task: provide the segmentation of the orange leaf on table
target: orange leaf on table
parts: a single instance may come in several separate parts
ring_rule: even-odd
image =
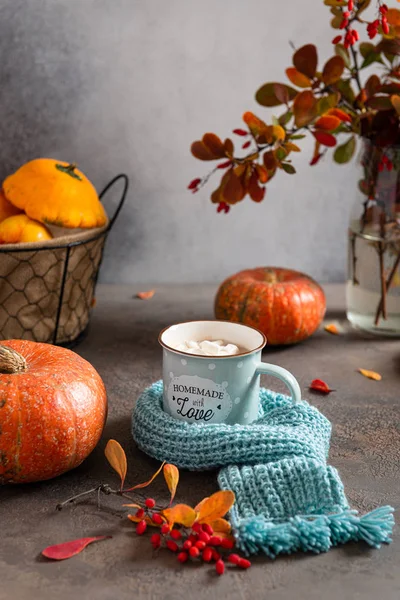
[[[323,69],[322,75],[322,79],[325,85],[331,85],[339,80],[344,70],[345,66],[344,60],[341,56],[335,55],[327,61]]]
[[[317,119],[318,120],[314,123],[316,128],[321,130],[330,131],[334,130],[341,124],[341,120],[336,116],[332,115],[324,115]]]
[[[153,527],[161,527],[162,523],[154,523],[148,515],[139,517],[135,515],[129,514],[127,516],[129,520],[135,523],[138,523],[144,520],[145,520],[146,524]],[[125,506],[130,506],[128,505],[122,505]]]
[[[307,44],[296,51],[293,56],[293,63],[297,70],[302,74],[310,78],[314,77],[316,72],[318,60],[317,51],[315,45],[311,44]]]
[[[151,290],[139,292],[136,294],[136,298],[143,300],[147,300],[151,299],[154,295],[155,293],[155,289]]]
[[[316,391],[325,394],[327,394],[335,390],[330,388],[323,380],[319,379],[314,379],[311,383],[309,387],[310,390]]]
[[[164,477],[171,495],[170,504],[172,503],[175,496],[176,491],[179,481],[179,472],[178,468],[174,465],[169,463],[164,465],[163,470]]]
[[[165,463],[165,461],[164,461],[159,468],[148,481],[136,485],[125,490],[126,492],[144,488],[150,485],[159,474],[163,468]]]
[[[340,332],[338,328],[335,324],[331,323],[332,324],[327,324],[323,329],[329,333],[336,335],[340,335]]]
[[[178,504],[174,506],[163,510],[162,514],[172,526],[174,523],[179,524],[185,527],[191,527],[196,519],[196,514],[195,510],[191,507],[187,505],[183,504]]]
[[[292,83],[298,87],[303,88],[307,88],[311,87],[312,83],[311,79],[293,67],[291,67],[286,69],[287,76]]]
[[[235,494],[230,490],[222,490],[217,492],[205,499],[196,507],[197,513],[196,521],[202,523],[210,523],[220,518],[225,516],[235,502]]]
[[[121,481],[121,490],[123,486],[127,472],[127,461],[125,453],[123,449],[119,443],[115,439],[110,439],[107,444],[105,450],[105,455],[112,468],[117,472],[120,477]]]
[[[209,524],[212,528],[214,531],[214,533],[219,535],[222,534],[228,535],[231,531],[231,525],[226,519],[222,518],[218,518],[210,523]]]
[[[336,145],[337,141],[335,137],[330,133],[324,132],[326,131],[314,130],[316,131],[312,131],[312,133],[316,140],[322,145],[329,147],[333,147]]]
[[[70,558],[75,555],[79,554],[86,546],[94,542],[106,539],[109,539],[113,536],[96,536],[94,537],[86,537],[51,546],[47,547],[42,551],[42,555],[49,559],[58,560],[64,560]]]
[[[380,381],[382,378],[382,376],[378,373],[373,371],[360,368],[357,370],[365,377],[376,381]]]

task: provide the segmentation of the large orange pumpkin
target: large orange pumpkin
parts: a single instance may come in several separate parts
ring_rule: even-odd
[[[303,340],[313,334],[320,324],[324,316],[326,308],[325,296],[323,290],[313,279],[297,271],[280,268],[262,267],[237,273],[223,282],[218,290],[215,302],[215,313],[217,319],[243,323],[261,330],[266,336],[269,344],[278,345],[295,343]]]
[[[79,465],[95,447],[101,435],[107,415],[107,401],[105,387],[97,371],[85,360],[70,350],[46,344],[20,340],[9,340],[0,344],[0,483],[18,483],[45,480],[59,475]]]

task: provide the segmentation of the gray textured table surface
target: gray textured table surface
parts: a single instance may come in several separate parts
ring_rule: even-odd
[[[146,480],[158,464],[137,450],[130,437],[130,416],[132,407],[141,390],[161,375],[161,353],[157,341],[158,330],[171,322],[212,317],[212,286],[160,287],[151,301],[145,302],[134,299],[135,287],[100,286],[89,336],[76,350],[98,369],[108,389],[110,412],[103,438],[93,454],[77,469],[53,481],[23,486],[7,486],[0,490],[0,599],[65,598],[105,600],[215,598],[288,600],[293,598],[327,600],[364,599],[398,600],[400,596],[400,551],[396,532],[393,544],[377,551],[356,545],[348,545],[319,556],[301,554],[270,560],[257,558],[249,572],[231,571],[219,579],[211,567],[178,566],[175,557],[167,552],[152,560],[149,542],[134,535],[132,523],[114,514],[122,506],[119,498],[105,498],[103,506],[109,510],[97,510],[95,499],[55,512],[57,502],[102,482],[113,484],[114,477],[103,456],[105,442],[115,437],[126,449],[130,466],[129,481]],[[334,425],[330,462],[340,470],[350,502],[363,512],[385,503],[400,507],[400,398],[400,341],[368,337],[347,328],[343,336],[332,336],[321,330],[305,343],[284,349],[268,349],[264,357],[292,371],[298,379],[306,397],[326,415]],[[48,545],[77,537],[110,533],[114,538],[91,546],[82,554],[64,562],[52,563],[40,558],[40,551]],[[215,472],[195,474],[182,472],[178,500],[193,503],[216,490]],[[343,287],[328,285],[328,319],[344,319]],[[310,395],[307,390],[309,382],[316,377],[324,379],[338,391],[327,397]],[[364,378],[355,371],[360,367],[379,371],[384,378],[378,383]],[[166,494],[162,479],[154,484],[152,493],[161,498]],[[264,378],[263,384],[284,392],[276,379]]]

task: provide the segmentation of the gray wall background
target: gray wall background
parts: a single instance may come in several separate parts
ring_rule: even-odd
[[[209,130],[224,136],[240,125],[243,111],[253,110],[262,117],[268,114],[254,102],[254,92],[264,81],[285,80],[284,69],[291,64],[290,40],[298,47],[313,40],[318,45],[321,63],[331,52],[332,31],[329,26],[329,9],[316,0],[245,0],[0,0],[0,135],[0,178],[16,168],[24,161],[40,156],[52,156],[78,163],[99,189],[117,172],[125,171],[132,179],[128,203],[110,237],[102,273],[103,282],[141,282],[216,281],[239,269],[269,263],[303,270],[324,282],[344,279],[346,226],[354,195],[355,167],[338,167],[329,159],[314,168],[308,167],[313,142],[302,140],[303,152],[295,158],[296,176],[279,173],[269,186],[264,203],[257,205],[247,199],[227,215],[218,215],[208,198],[216,181],[195,196],[186,191],[188,181],[207,172],[209,165],[195,160],[189,153],[190,143]]]

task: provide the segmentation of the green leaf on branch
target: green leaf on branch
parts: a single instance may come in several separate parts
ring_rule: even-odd
[[[367,9],[371,2],[371,0],[359,0],[358,2],[357,15],[360,15],[363,11]]]
[[[353,89],[351,85],[351,80],[342,80],[344,79],[340,80],[335,84],[337,88],[344,98],[346,100],[350,103],[353,104],[355,99],[355,94]]]
[[[336,44],[335,47],[335,54],[343,59],[345,66],[349,68],[351,65],[349,52],[348,51],[343,44]]]
[[[284,126],[290,121],[293,116],[293,113],[290,111],[288,111],[282,115],[278,118],[278,124]]]
[[[374,44],[369,42],[361,42],[359,46],[359,51],[362,57],[365,58],[371,54],[372,53],[376,53],[376,49]]]
[[[374,52],[372,52],[366,56],[359,69],[363,69],[369,66],[375,62],[377,62],[383,64],[383,62],[380,53]]]
[[[293,56],[293,63],[297,70],[304,75],[311,79],[314,78],[316,72],[318,60],[317,51],[315,45],[311,44],[307,44],[296,51]]]
[[[269,82],[260,87],[255,96],[257,102],[261,105],[267,107],[272,107],[280,105],[284,102],[277,98],[275,91],[275,87],[276,83]],[[289,86],[285,85],[284,87],[287,89],[289,100],[293,100],[299,92],[293,88]],[[283,85],[282,83],[277,85]]]
[[[335,161],[340,164],[348,163],[352,158],[354,154],[356,146],[355,136],[351,136],[345,143],[341,145],[336,148],[333,156]]]
[[[333,93],[323,97],[319,98],[317,105],[317,111],[318,115],[322,115],[330,109],[336,107],[340,99],[340,93],[336,92],[338,93]]]
[[[303,134],[294,134],[289,136],[291,140],[297,140],[304,139],[306,136]]]
[[[289,163],[283,163],[285,162],[281,163],[282,168],[286,173],[290,174],[294,174],[296,173],[296,169]]]

